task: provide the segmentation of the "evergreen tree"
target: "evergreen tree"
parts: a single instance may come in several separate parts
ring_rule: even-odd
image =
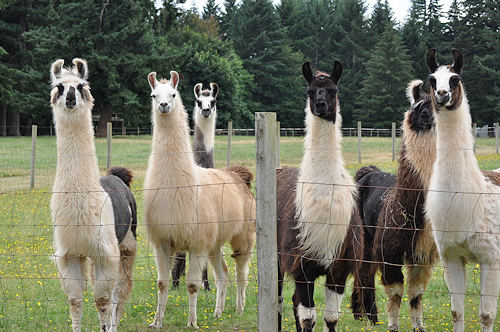
[[[426,0],[412,0],[407,21],[402,28],[402,39],[409,52],[409,56],[414,64],[413,77],[425,80],[428,75],[428,70],[425,61],[422,61],[425,57],[428,48],[427,45],[427,35],[428,37],[426,19],[427,16],[426,11]]]
[[[411,79],[411,62],[406,50],[398,33],[388,24],[385,30],[382,34],[377,42],[369,60],[365,63],[366,73],[365,78],[362,83],[362,88],[358,99],[359,103],[356,112],[356,118],[363,122],[363,126],[382,128],[389,128],[392,122],[401,120],[403,111],[406,109],[407,103],[405,96],[405,89],[408,83]]]
[[[444,24],[440,21],[441,15],[442,6],[443,5],[439,4],[439,0],[429,0],[427,12],[427,22],[428,26],[427,43],[428,48],[434,47],[440,49],[443,43],[444,39]]]
[[[387,25],[393,28],[394,24],[391,9],[389,5],[387,0],[385,0],[383,3],[382,0],[378,0],[374,6],[369,22],[370,32],[374,39],[378,38],[386,29]]]
[[[300,72],[302,55],[293,51],[286,36],[286,30],[282,26],[272,4],[269,0],[243,0],[232,21],[230,34],[237,54],[242,58],[244,67],[248,72],[254,76],[254,87],[252,91],[252,98],[256,105],[254,111],[269,112],[276,112],[283,127],[300,125],[303,118],[304,91]]]
[[[215,0],[207,0],[205,7],[203,9],[203,13],[202,15],[203,19],[207,19],[211,17],[212,17],[218,21],[220,20],[220,9],[218,5],[216,4]]]
[[[228,35],[232,23],[232,19],[237,9],[236,2],[236,0],[225,0],[224,3],[224,9],[225,13],[222,14],[220,20],[220,31],[223,37],[223,38],[227,39],[229,37]]]

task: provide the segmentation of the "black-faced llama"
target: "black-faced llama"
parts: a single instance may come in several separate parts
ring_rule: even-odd
[[[207,89],[203,90],[203,83],[197,83],[194,88],[194,94],[196,98],[193,112],[194,116],[194,123],[195,129],[193,147],[194,158],[197,165],[206,168],[214,168],[214,141],[217,113],[216,101],[219,92],[219,88],[217,84],[212,82],[210,85],[210,90]],[[176,255],[174,267],[172,270],[172,284],[174,288],[178,287],[180,276],[184,273],[185,267],[185,260],[186,254],[183,252]],[[207,271],[206,267],[203,271],[203,289],[210,290]]]
[[[325,293],[324,328],[328,331],[335,331],[339,316],[346,280],[349,274],[355,273],[363,256],[363,234],[355,197],[357,192],[356,186],[352,178],[345,169],[341,151],[341,119],[337,93],[337,86],[342,73],[342,65],[336,61],[331,75],[320,72],[313,76],[309,62],[303,65],[302,72],[308,84],[305,122],[306,126],[305,146],[303,159],[299,169],[287,168],[277,169],[277,209],[278,213],[279,295],[280,306],[283,306],[283,274],[288,273],[295,281],[295,291],[293,297],[293,305],[297,331],[313,331],[316,321],[316,310],[313,298],[315,280],[322,275],[326,275]],[[278,319],[281,327],[281,308]]]
[[[365,255],[361,270],[355,277],[355,285],[363,284],[366,288],[356,287],[353,296],[353,312],[358,313],[365,311],[374,324],[377,320],[377,312],[375,300],[375,273],[380,270],[382,283],[388,298],[387,303],[388,327],[389,331],[398,331],[398,320],[404,285],[404,278],[401,265],[406,265],[410,314],[414,331],[424,331],[423,317],[422,296],[432,275],[433,265],[437,259],[437,252],[424,211],[425,195],[431,176],[432,164],[435,159],[435,143],[436,137],[430,96],[422,91],[423,81],[415,80],[408,85],[407,95],[412,106],[405,113],[402,125],[402,141],[397,176],[382,172],[375,166],[362,167],[355,176],[359,188],[359,203],[365,231]]]
[[[431,72],[429,80],[437,133],[436,146],[437,150],[426,203],[426,214],[432,225],[432,230],[436,245],[444,267],[444,275],[451,297],[451,306],[454,331],[463,331],[465,323],[464,310],[464,302],[466,290],[466,261],[478,262],[481,270],[481,298],[479,311],[482,331],[492,331],[497,311],[497,301],[500,288],[500,215],[500,177],[497,172],[491,171],[489,178],[480,170],[473,149],[472,123],[469,106],[460,74],[464,63],[463,55],[457,50],[453,49],[454,61],[452,65],[441,66],[436,62],[435,49],[430,49],[427,54],[427,64]]]
[[[74,58],[72,68],[63,68],[64,60],[56,60],[51,67],[51,103],[57,136],[57,168],[51,203],[51,211],[54,228],[55,261],[58,269],[58,275],[69,302],[73,331],[80,331],[83,308],[83,295],[86,285],[87,262],[90,261],[91,280],[94,290],[95,303],[99,316],[101,331],[116,331],[126,301],[132,289],[132,274],[136,251],[136,232],[137,217],[135,200],[129,188],[133,174],[126,168],[116,167],[109,170],[106,176],[99,178],[99,171],[95,151],[92,118],[93,98],[87,81],[88,69],[85,60]]]
[[[145,221],[150,241],[154,247],[156,261],[158,269],[158,304],[152,327],[161,328],[166,305],[171,274],[172,256],[177,252],[186,250],[189,254],[189,266],[186,277],[186,285],[189,296],[189,312],[188,326],[197,327],[196,307],[198,294],[202,279],[202,271],[208,259],[213,267],[217,289],[217,296],[214,316],[220,318],[225,304],[228,276],[228,272],[222,250],[224,243],[229,241],[234,251],[233,256],[236,262],[237,286],[236,311],[242,314],[245,303],[245,290],[248,279],[249,262],[255,238],[255,200],[250,190],[251,173],[245,167],[233,167],[223,170],[202,168],[195,163],[190,143],[187,115],[177,88],[179,80],[178,72],[170,71],[170,80],[157,80],[154,71],[148,75],[148,81],[151,87],[153,131],[152,153],[149,160],[144,187]]]

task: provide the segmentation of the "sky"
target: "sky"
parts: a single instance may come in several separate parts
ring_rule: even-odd
[[[403,22],[408,12],[410,4],[410,0],[389,0],[389,3],[394,13],[395,18],[399,23]],[[191,8],[195,4],[200,13],[206,2],[206,0],[187,0],[184,6],[186,8]],[[440,0],[439,3],[443,5],[443,12],[447,11],[452,0]],[[376,2],[376,0],[365,0],[368,5],[368,12],[371,12],[371,9]],[[220,8],[223,8],[223,0],[216,0]],[[273,0],[274,3],[279,3],[279,0]]]

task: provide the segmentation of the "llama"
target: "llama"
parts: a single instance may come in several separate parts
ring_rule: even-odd
[[[221,246],[230,240],[236,264],[237,285],[236,312],[243,313],[245,303],[245,289],[247,284],[249,263],[255,238],[255,201],[250,189],[250,182],[253,176],[246,168],[238,166],[223,170],[203,168],[195,164],[190,143],[187,115],[177,88],[179,81],[178,72],[170,71],[170,80],[157,80],[155,71],[149,74],[148,79],[152,92],[152,107],[153,133],[152,152],[149,160],[144,187],[145,221],[150,241],[154,247],[156,261],[158,268],[158,304],[152,327],[161,328],[167,300],[170,281],[172,255],[180,251],[189,251],[189,266],[186,277],[186,285],[189,295],[189,312],[188,326],[197,327],[196,306],[202,271],[208,258],[214,270],[217,294],[214,316],[220,318],[224,309],[228,277],[228,272]]]
[[[90,268],[96,305],[102,331],[116,331],[126,301],[132,289],[132,274],[136,251],[136,229],[137,221],[136,204],[130,189],[133,174],[126,168],[116,167],[109,170],[107,175],[99,179],[99,171],[95,150],[91,111],[93,107],[93,100],[87,80],[88,72],[87,64],[83,59],[74,58],[72,68],[63,68],[64,60],[56,60],[51,67],[51,103],[57,136],[57,164],[56,175],[51,202],[51,211],[54,229],[55,260],[60,281],[69,301],[73,330],[80,331],[83,306],[83,294],[86,284],[87,261],[91,262]]]
[[[355,276],[355,285],[364,284],[366,288],[356,287],[353,296],[353,310],[359,319],[364,310],[374,324],[377,320],[377,312],[375,300],[374,277],[378,269],[382,272],[381,280],[388,297],[387,305],[388,327],[390,331],[398,331],[398,319],[403,292],[404,278],[401,265],[405,263],[408,273],[408,293],[413,329],[417,331],[424,331],[422,296],[432,275],[433,265],[437,259],[437,251],[424,212],[425,192],[428,187],[432,170],[432,164],[435,159],[435,144],[436,136],[433,124],[434,120],[430,96],[422,92],[423,81],[415,80],[408,85],[407,95],[412,105],[405,113],[402,129],[402,145],[397,176],[382,172],[374,166],[364,167],[357,171],[355,178],[359,188],[359,207],[365,229],[365,255],[360,273]]]
[[[341,151],[341,119],[337,93],[337,85],[342,73],[342,65],[336,60],[331,75],[319,72],[314,76],[307,61],[302,67],[303,75],[308,83],[307,93],[305,151],[302,162],[299,169],[283,168],[277,170],[277,196],[279,272],[279,302],[282,307],[283,277],[284,273],[291,275],[295,281],[295,291],[293,297],[294,312],[297,331],[312,331],[316,322],[316,311],[313,297],[315,280],[321,275],[326,275],[325,295],[326,303],[324,315],[325,329],[329,331],[335,331],[347,277],[356,271],[363,254],[363,235],[356,203],[356,186],[352,178],[345,169]],[[281,308],[277,316],[281,327]]]
[[[480,318],[483,331],[492,331],[497,310],[497,300],[500,287],[500,257],[498,253],[500,249],[500,177],[497,172],[490,171],[487,178],[479,168],[473,150],[473,138],[471,128],[471,117],[468,102],[460,75],[464,62],[463,55],[457,50],[453,48],[454,61],[452,65],[440,66],[436,60],[436,49],[430,49],[427,54],[427,64],[431,72],[429,79],[434,115],[436,119],[437,138],[436,143],[437,153],[429,186],[429,190],[425,206],[426,214],[432,225],[432,230],[438,251],[444,266],[444,275],[451,297],[451,306],[454,331],[463,331],[465,323],[464,318],[464,303],[466,288],[466,261],[479,262],[481,270],[481,289]]]
[[[198,82],[194,88],[194,94],[196,98],[194,112],[194,121],[195,125],[194,142],[194,157],[195,161],[199,166],[207,168],[214,168],[214,141],[217,112],[216,103],[216,99],[219,92],[219,88],[217,84],[212,82],[210,85],[210,90],[202,90],[203,84]],[[180,276],[184,273],[185,267],[185,260],[186,254],[183,252],[176,255],[174,268],[172,270],[172,284],[174,288],[178,288]],[[206,267],[203,271],[203,289],[210,290],[207,271]]]

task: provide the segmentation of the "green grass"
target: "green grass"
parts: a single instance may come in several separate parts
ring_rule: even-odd
[[[70,326],[67,300],[57,279],[57,272],[51,257],[53,250],[49,202],[56,162],[55,137],[39,137],[37,141],[36,178],[36,190],[28,190],[30,162],[31,138],[0,138],[0,330],[68,330]],[[143,194],[141,190],[151,142],[151,136],[113,138],[112,165],[125,165],[135,171],[136,177],[133,187],[138,204],[139,220],[138,235],[139,249],[134,274],[135,284],[121,324],[121,330],[143,330],[152,320],[156,306],[156,269],[151,248],[148,244],[143,225]],[[201,329],[247,331],[256,330],[257,318],[257,287],[256,254],[250,268],[250,281],[247,291],[247,303],[244,314],[240,316],[235,313],[235,295],[236,291],[234,262],[231,258],[227,258],[231,281],[228,287],[226,306],[222,319],[212,318],[215,304],[215,286],[210,272],[211,292],[201,291],[198,302],[198,324]],[[452,331],[448,292],[443,279],[442,267],[438,266],[424,298],[424,312],[428,331]],[[362,149],[363,165],[374,163],[384,170],[394,172],[398,164],[391,161],[391,140],[386,138],[363,138]],[[167,330],[176,331],[185,328],[189,311],[185,284],[181,283],[181,288],[170,292],[164,324]],[[355,321],[348,307],[350,288],[346,292],[339,327],[340,331],[385,331],[388,322],[385,313],[385,298],[382,288],[378,287],[377,298],[380,314],[381,326],[372,327],[366,322]],[[468,291],[466,297],[466,331],[479,330],[479,267],[470,265],[468,273]],[[253,137],[238,136],[233,138],[232,151],[232,164],[244,164],[255,170],[255,147]],[[302,156],[302,138],[281,137],[280,156],[282,165],[298,166]],[[495,139],[477,139],[477,151],[480,168],[491,169],[500,167],[500,158],[495,153]],[[83,320],[84,330],[98,330],[98,320],[93,303],[92,288],[88,285]],[[347,167],[352,175],[360,166],[357,161],[357,138],[344,138],[343,149]],[[294,283],[288,280],[285,287],[285,309],[283,322],[287,330],[295,330],[291,299]],[[324,306],[323,278],[317,280],[315,298],[318,309],[318,331],[322,330],[322,310]],[[216,139],[216,167],[224,167],[226,162],[226,137],[219,135]],[[402,331],[411,330],[407,297],[403,299],[400,323]],[[97,138],[96,145],[100,168],[104,172],[106,150],[106,140]],[[225,253],[230,255],[230,249],[226,248]],[[500,326],[499,316],[495,325]]]

